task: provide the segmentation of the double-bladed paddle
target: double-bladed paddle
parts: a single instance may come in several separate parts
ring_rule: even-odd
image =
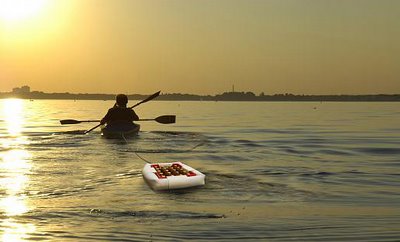
[[[141,104],[149,101],[159,96],[159,95],[161,91],[159,91],[155,93],[144,100],[136,104],[131,107],[130,108],[132,109],[137,106]],[[102,125],[100,124],[99,124],[94,127],[86,131],[85,130],[85,134],[88,133],[97,128]]]
[[[136,121],[155,121],[162,124],[168,124],[175,123],[176,121],[176,116],[174,115],[165,115],[152,119],[140,119]],[[70,119],[66,119],[64,120],[60,120],[60,122],[62,125],[71,124],[77,124],[87,122],[100,122],[100,120],[78,120]]]

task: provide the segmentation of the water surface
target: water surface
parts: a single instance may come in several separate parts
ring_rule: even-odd
[[[274,240],[319,241],[334,240],[369,241],[395,241],[400,239],[400,112],[397,103],[241,102],[178,102],[152,101],[137,107],[136,112],[143,118],[153,118],[166,114],[177,114],[177,124],[164,125],[153,122],[142,122],[142,132],[135,138],[127,141],[102,139],[99,129],[83,136],[82,131],[97,125],[89,123],[64,126],[59,125],[59,119],[100,119],[113,103],[109,101],[51,100],[12,100],[0,100],[0,231],[3,241],[33,240],[76,241],[142,240],[147,241],[225,240],[268,241]],[[206,174],[206,185],[200,188],[173,192],[153,192],[142,179],[141,170],[145,164],[145,160],[153,162],[182,161]]]

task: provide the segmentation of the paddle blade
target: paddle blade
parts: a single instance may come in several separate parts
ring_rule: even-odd
[[[159,96],[161,91],[159,91],[155,93],[149,97],[142,101],[142,103],[149,101]]]
[[[159,96],[161,91],[159,91],[155,93],[144,100],[138,103],[131,107],[130,108],[132,109],[137,106],[141,104],[149,101]]]
[[[60,120],[60,122],[62,125],[67,124],[76,124],[86,122],[99,122],[102,120],[79,120],[68,119],[64,120]]]
[[[163,115],[165,116],[160,116],[154,119],[159,123],[166,124],[168,124],[175,123],[176,121],[176,116],[174,115]]]
[[[64,120],[60,120],[60,122],[62,125],[69,124],[76,124],[81,123],[81,121],[70,119],[66,119]]]

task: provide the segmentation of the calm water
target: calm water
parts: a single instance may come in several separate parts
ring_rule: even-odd
[[[400,103],[316,103],[274,102],[255,103],[249,102],[149,102],[135,109],[141,118],[152,118],[166,114],[177,114],[177,124],[164,125],[153,122],[142,122],[142,131],[137,138],[127,141],[102,139],[98,129],[86,135],[79,134],[79,130],[85,130],[97,125],[92,123],[63,126],[59,125],[59,119],[98,119],[113,105],[112,101],[22,100],[0,100],[0,235],[4,241],[35,240],[73,241],[102,240],[136,241],[237,240],[255,241],[266,240],[325,241],[329,240],[374,241],[399,241],[400,236]],[[146,163],[135,154],[153,162],[182,161],[206,174],[206,185],[201,188],[177,192],[154,192],[142,181],[141,170]]]

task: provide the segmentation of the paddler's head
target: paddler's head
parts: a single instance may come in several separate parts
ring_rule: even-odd
[[[128,102],[128,97],[124,94],[118,94],[116,97],[116,104],[120,107],[126,107]]]

